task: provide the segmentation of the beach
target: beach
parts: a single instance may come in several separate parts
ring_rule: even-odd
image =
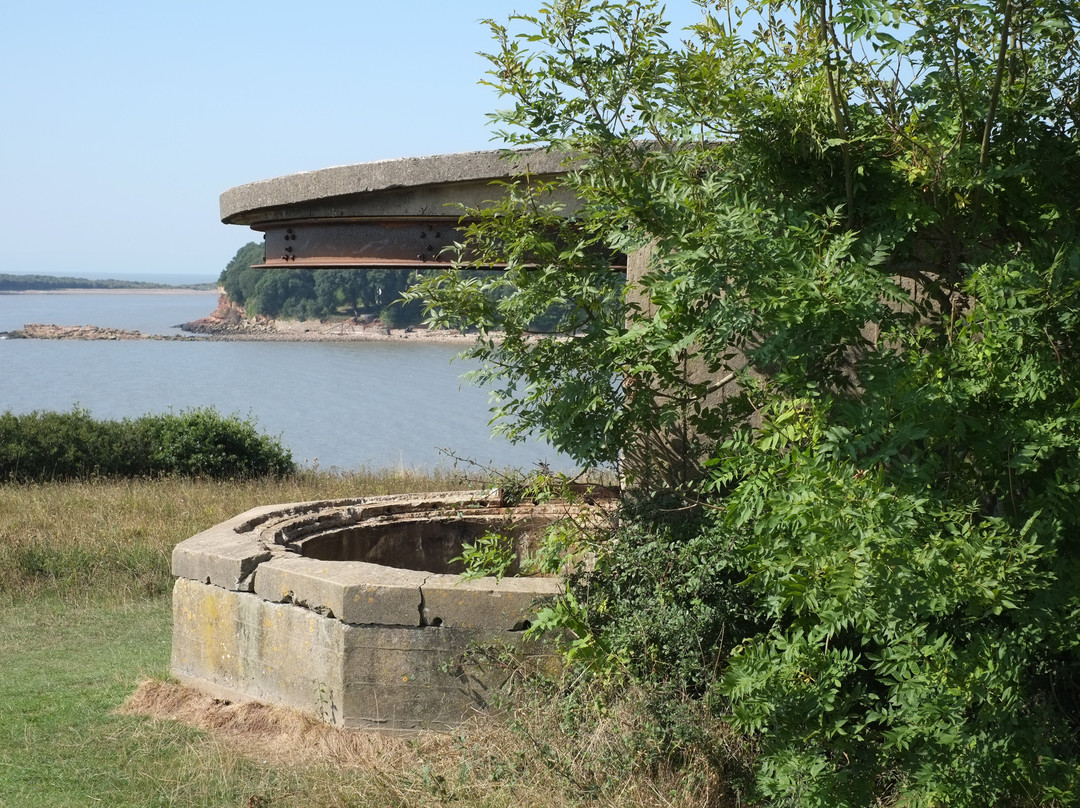
[[[179,326],[184,331],[210,340],[245,341],[336,342],[374,342],[408,340],[432,342],[469,344],[475,341],[477,335],[442,329],[429,329],[423,326],[392,329],[385,327],[377,320],[366,323],[353,319],[335,321],[307,320],[254,320],[250,319],[232,320],[209,317]]]

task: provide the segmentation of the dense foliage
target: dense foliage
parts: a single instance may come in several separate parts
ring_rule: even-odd
[[[676,47],[653,3],[563,0],[494,28],[491,81],[513,105],[496,116],[509,142],[565,151],[569,173],[557,183],[580,201],[569,211],[551,186],[523,177],[502,204],[481,212],[467,239],[482,263],[506,262],[506,276],[484,283],[448,272],[425,285],[434,322],[481,329],[476,355],[488,363],[511,435],[537,428],[582,462],[628,463],[646,501],[666,487],[671,507],[700,512],[688,538],[644,516],[595,546],[598,567],[560,608],[579,638],[647,682],[669,678],[724,708],[758,748],[758,795],[781,805],[1074,805],[1080,798],[1080,411],[1080,43],[1080,9],[1070,0],[703,2],[703,21]],[[649,269],[621,292],[610,282],[607,254],[649,248]],[[529,334],[528,319],[553,300],[566,304],[565,340]],[[658,631],[636,632],[618,610],[622,595],[661,605]],[[687,675],[695,664],[717,672],[710,682]]]
[[[296,471],[290,453],[275,439],[260,433],[252,421],[219,414],[215,409],[191,409],[178,414],[156,414],[118,421],[93,419],[86,410],[0,414],[0,480],[29,481],[172,475],[221,479],[284,475]]]
[[[357,315],[363,313],[379,316],[388,327],[399,327],[418,323],[422,318],[420,303],[405,305],[400,302],[403,293],[415,280],[418,273],[409,270],[379,269],[311,270],[255,267],[264,260],[262,245],[251,242],[241,248],[222,271],[219,282],[232,302],[245,308],[250,316],[261,315],[274,318],[297,319],[320,319],[339,314]]]

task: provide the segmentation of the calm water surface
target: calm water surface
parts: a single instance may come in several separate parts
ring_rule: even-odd
[[[432,468],[453,463],[440,449],[498,467],[530,467],[540,461],[568,471],[572,465],[539,441],[516,446],[490,436],[487,392],[459,378],[475,365],[452,360],[461,347],[418,343],[351,343],[84,341],[0,340],[0,411],[68,410],[77,405],[102,418],[120,418],[199,406],[216,406],[220,411],[254,417],[264,431],[279,436],[301,464],[343,468],[382,467]],[[123,294],[0,295],[0,331],[16,330],[27,323],[89,324],[165,334],[179,332],[172,326],[207,315],[215,306],[215,294]]]

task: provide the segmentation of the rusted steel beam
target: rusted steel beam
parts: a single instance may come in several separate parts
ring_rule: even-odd
[[[252,225],[253,229],[264,233],[264,263],[254,265],[263,268],[288,268],[311,269],[347,268],[365,269],[388,268],[412,269],[452,267],[457,256],[452,246],[459,237],[460,220],[455,217],[394,217],[302,219]],[[616,254],[612,256],[612,271],[626,271],[626,255]],[[502,269],[504,265],[494,264],[485,268]]]
[[[450,267],[453,259],[451,248],[458,234],[459,220],[455,217],[401,217],[403,218],[298,220],[253,226],[264,233],[265,260],[261,267],[312,268],[401,268]]]

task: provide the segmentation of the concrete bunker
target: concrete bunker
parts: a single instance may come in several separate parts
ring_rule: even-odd
[[[340,726],[392,730],[447,729],[486,705],[505,677],[496,669],[483,676],[465,673],[455,662],[476,644],[508,643],[524,660],[549,658],[549,649],[522,637],[539,601],[560,591],[557,579],[507,576],[464,581],[454,561],[464,543],[494,529],[513,536],[520,556],[544,526],[566,515],[566,505],[508,507],[495,491],[271,505],[249,511],[180,543],[173,552],[174,592],[172,670],[177,679],[225,699],[257,699],[303,709]],[[531,150],[507,161],[504,151],[491,151],[406,159],[324,169],[239,186],[221,194],[221,221],[250,227],[264,235],[264,267],[411,269],[453,265],[444,248],[457,239],[462,207],[485,207],[502,183],[557,176],[568,169],[563,155]],[[565,194],[566,214],[572,213],[577,200]],[[622,256],[615,256],[613,271],[626,271]]]
[[[220,219],[225,224],[244,225],[262,234],[265,254],[261,267],[318,270],[327,268],[380,269],[418,269],[455,266],[450,245],[463,240],[460,229],[468,224],[462,212],[486,208],[506,192],[507,184],[550,183],[585,164],[568,154],[537,149],[515,150],[494,150],[409,158],[326,168],[263,180],[227,189],[220,197]],[[677,427],[646,437],[639,449],[627,453],[624,465],[628,480],[656,479],[661,487],[677,487],[700,477],[701,470],[681,428]],[[653,269],[657,259],[651,244],[626,255],[612,254],[610,264],[613,272],[625,273],[628,294],[646,314],[653,304],[638,286],[642,278]],[[712,406],[738,390],[733,374],[717,378],[698,357],[685,365],[688,380],[709,382],[710,390],[702,404]],[[570,190],[556,184],[545,191],[545,198],[562,205],[561,215],[575,216],[581,204]]]
[[[174,594],[172,673],[180,680],[225,700],[255,699],[302,709],[340,726],[400,731],[450,728],[490,702],[491,695],[505,684],[506,674],[496,670],[466,672],[458,663],[463,654],[479,645],[508,644],[525,660],[543,664],[551,649],[523,637],[539,601],[559,592],[556,578],[512,577],[463,580],[459,561],[462,544],[493,530],[513,538],[519,554],[533,546],[544,527],[569,514],[566,504],[508,506],[495,490],[297,503],[256,508],[181,542],[173,552]]]

